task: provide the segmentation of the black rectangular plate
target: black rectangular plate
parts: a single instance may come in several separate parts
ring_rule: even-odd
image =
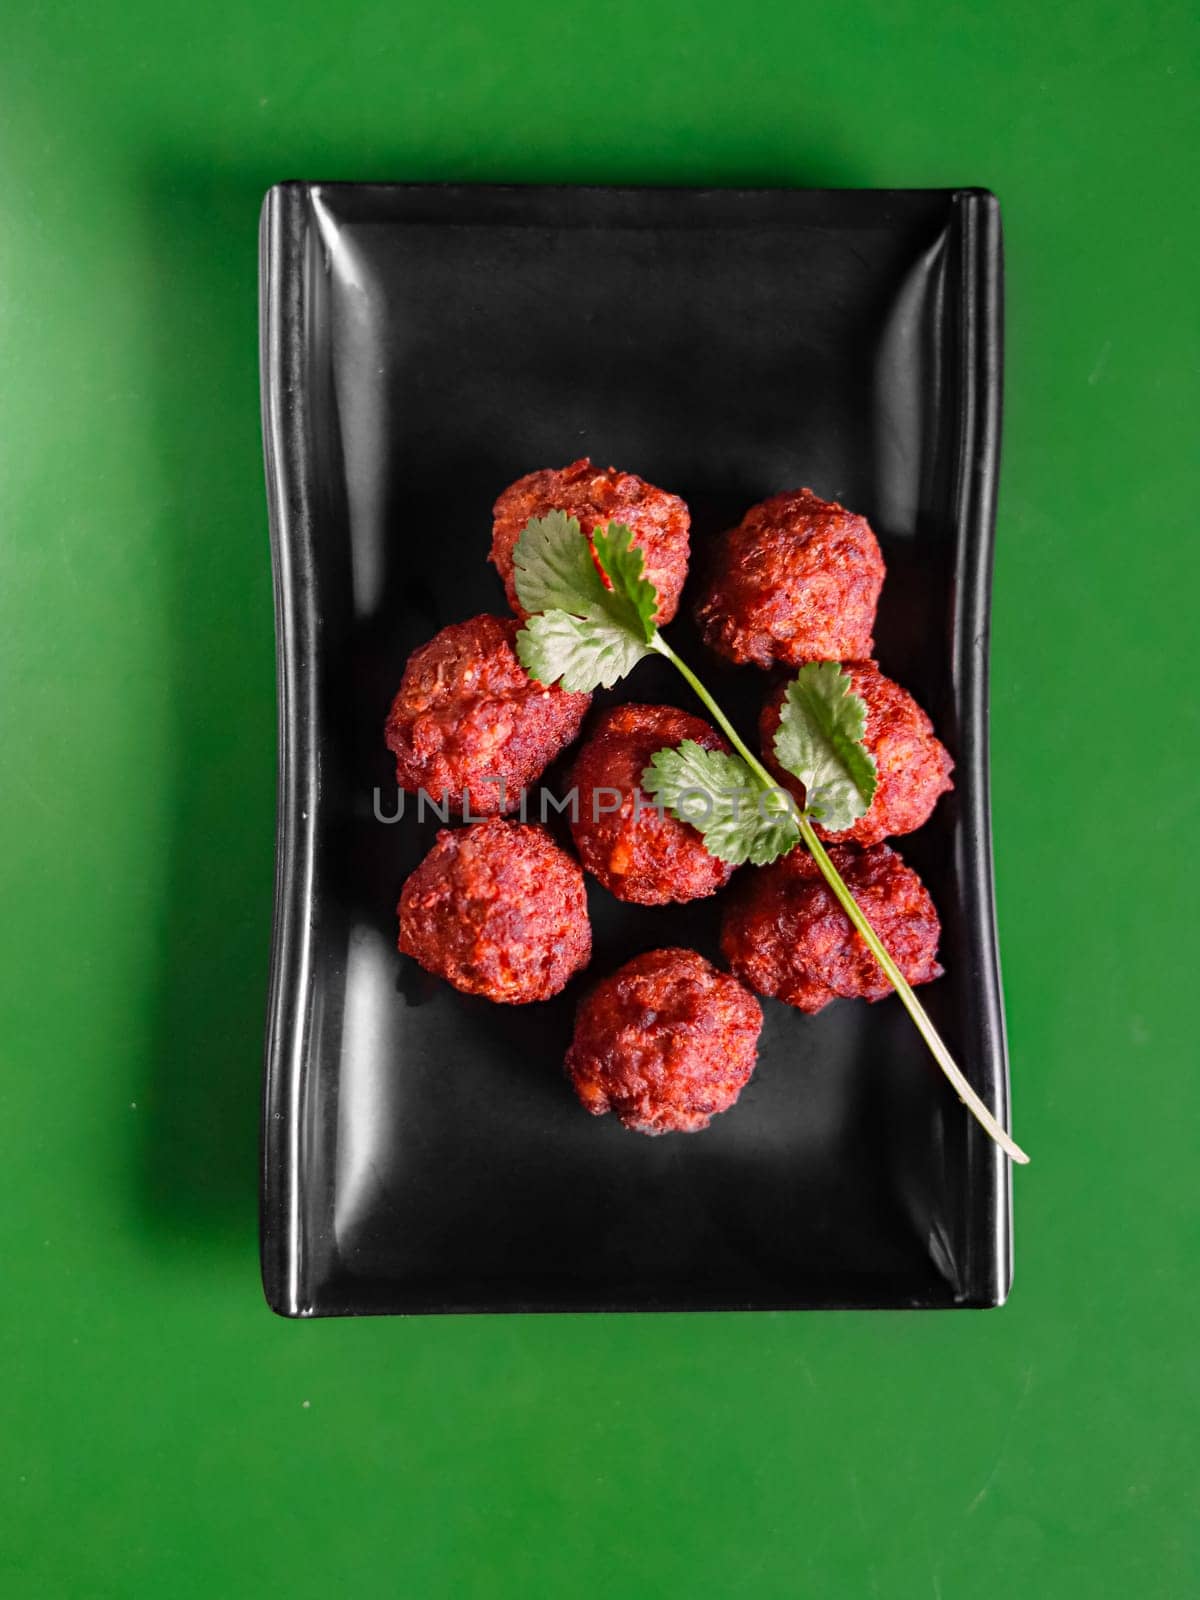
[[[505,606],[488,554],[493,497],[524,471],[590,454],[684,495],[698,548],[763,496],[804,484],[869,516],[889,563],[876,638],[881,664],[926,706],[957,761],[957,788],[901,852],[924,875],[942,915],[944,979],[924,991],[928,1008],[979,1094],[1007,1121],[1007,1063],[993,911],[987,759],[987,634],[1001,383],[1001,240],[997,203],[983,191],[708,191],[282,184],[266,196],[261,236],[263,410],[277,605],[280,765],[276,908],[266,1060],[261,1259],[269,1304],[288,1315],[434,1311],[997,1306],[1011,1282],[1009,1171],[945,1084],[897,1002],[837,1002],[813,1020],[769,1000],[758,1071],[736,1106],[700,1135],[648,1139],[582,1113],[560,1070],[583,978],[546,1006],[496,1007],[427,980],[395,952],[395,907],[402,881],[430,845],[436,825],[376,820],[374,790],[390,810],[396,785],[381,730],[408,653],[446,623]],[[664,910],[623,906],[590,883],[597,975],[643,949],[682,942],[716,958],[717,901]],[[764,679],[706,660],[684,616],[669,635],[749,729]],[[666,663],[643,663],[615,697],[690,703]]]

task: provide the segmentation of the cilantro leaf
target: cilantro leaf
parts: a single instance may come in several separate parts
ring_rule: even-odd
[[[866,707],[861,697],[852,692],[850,675],[837,662],[823,662],[806,664],[787,687],[773,749],[778,762],[806,786],[806,813],[832,833],[846,828],[867,812],[877,788],[876,760],[864,747]]]
[[[553,510],[543,517],[533,517],[525,525],[514,551],[514,582],[521,605],[530,615],[557,609],[580,615],[588,614],[587,608],[603,605],[605,596],[604,584],[593,557],[590,541],[583,537],[578,519],[560,510]]]
[[[639,631],[646,644],[653,642],[656,629],[654,620],[658,605],[658,594],[652,583],[644,575],[644,558],[641,549],[633,545],[633,533],[626,524],[610,523],[607,530],[595,529],[592,539],[597,561],[613,587],[608,597],[615,603],[614,609],[631,631]]]
[[[654,586],[643,576],[643,553],[632,544],[632,532],[626,525],[613,523],[605,530],[597,528],[590,540],[582,536],[578,520],[557,510],[526,523],[514,553],[514,576],[520,603],[531,615],[517,638],[517,652],[522,664],[535,680],[577,693],[614,685],[653,649],[657,631],[653,620],[658,602]]]
[[[531,678],[548,685],[556,684],[568,692],[589,692],[599,687],[609,688],[625,676],[642,658],[651,653],[650,648],[623,628],[603,619],[576,616],[558,608],[530,617],[516,639],[517,655]]]
[[[784,790],[765,789],[742,757],[705,749],[695,741],[685,740],[677,747],[658,750],[640,776],[643,789],[680,820],[693,826],[702,836],[709,853],[730,864],[767,864],[797,845],[800,836],[794,799]]]

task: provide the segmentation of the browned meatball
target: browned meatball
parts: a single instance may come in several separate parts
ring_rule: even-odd
[[[530,473],[507,488],[495,502],[491,559],[503,580],[509,603],[518,616],[525,616],[517,597],[513,574],[513,553],[528,520],[557,508],[578,519],[583,534],[590,535],[596,526],[620,521],[631,529],[634,545],[643,550],[645,574],[655,586],[660,604],[655,619],[662,624],[674,618],[688,570],[690,515],[683,499],[653,486],[634,474],[596,467],[585,457],[562,469],[544,469]]]
[[[618,899],[644,905],[684,902],[713,894],[727,882],[734,868],[709,854],[699,831],[663,810],[641,787],[641,775],[656,752],[690,739],[709,750],[729,750],[726,743],[705,721],[670,706],[627,704],[603,712],[577,754],[569,781],[577,793],[577,806],[571,820],[573,838],[583,864]]]
[[[853,691],[864,699],[866,710],[864,743],[876,760],[878,784],[870,808],[847,829],[832,833],[816,827],[822,839],[871,846],[888,837],[913,832],[928,820],[940,795],[952,788],[953,761],[935,734],[929,717],[906,690],[882,674],[872,662],[846,663]],[[774,740],[787,687],[787,679],[768,696],[760,716],[760,739],[765,763],[804,804],[805,786],[781,767],[774,758]]]
[[[670,948],[640,954],[598,985],[581,1003],[564,1067],[583,1106],[595,1116],[612,1111],[626,1127],[647,1134],[698,1131],[708,1126],[712,1116],[731,1107],[754,1070],[762,1018],[760,1005],[737,980],[717,970],[693,950]]]
[[[893,987],[825,882],[813,858],[800,846],[775,862],[745,875],[726,903],[721,932],[721,949],[733,972],[759,993],[773,997],[813,1014],[837,997],[881,1000]],[[932,900],[917,874],[887,845],[877,845],[865,851],[843,846],[830,850],[832,860],[878,936],[911,986],[926,983],[942,975],[936,956],[940,925]]]
[[[437,800],[448,793],[456,807],[466,803],[477,818],[517,810],[522,789],[536,780],[550,762],[576,738],[592,697],[548,687],[531,679],[517,658],[514,642],[519,625],[514,619],[483,615],[447,627],[410,656],[386,724],[386,742],[396,759],[398,785],[409,793],[422,789]]]
[[[586,966],[592,950],[583,874],[575,860],[540,826],[492,818],[461,829],[441,829],[434,846],[405,883],[399,904],[399,949],[462,991],[509,1005],[545,1000],[560,992],[574,973]]]
[[[867,521],[805,488],[777,495],[750,509],[738,527],[720,537],[708,580],[695,611],[706,644],[732,661],[768,667],[775,661],[798,666],[808,661],[866,659],[872,654],[874,621],[885,568],[878,542]]]

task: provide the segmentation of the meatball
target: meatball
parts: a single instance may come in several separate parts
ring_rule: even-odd
[[[816,827],[822,839],[872,846],[888,837],[913,832],[928,820],[940,795],[954,787],[950,776],[954,763],[935,734],[929,717],[906,690],[882,674],[873,662],[846,663],[853,692],[862,697],[866,707],[864,743],[876,761],[878,785],[869,809],[847,829],[832,832]],[[804,785],[785,771],[774,758],[774,741],[787,684],[785,680],[767,698],[760,717],[760,740],[766,766],[804,803]]]
[[[866,659],[872,654],[874,620],[886,568],[877,540],[867,521],[805,488],[777,495],[748,510],[740,525],[718,539],[708,582],[697,605],[697,620],[707,645],[733,662],[770,666],[774,661],[798,666],[808,661]]]
[[[892,991],[892,985],[823,878],[815,861],[801,846],[780,859],[745,876],[725,906],[721,934],[721,949],[733,972],[760,994],[774,997],[813,1014],[837,997],[879,1000]],[[835,846],[829,854],[851,893],[910,985],[924,984],[943,974],[935,956],[941,926],[931,898],[917,874],[890,847],[880,844],[861,852],[853,846]]]
[[[682,498],[653,486],[634,474],[596,467],[585,457],[562,469],[544,469],[527,474],[504,491],[495,502],[491,560],[501,576],[510,605],[519,616],[525,615],[517,597],[513,572],[513,555],[520,536],[529,519],[559,509],[578,519],[584,535],[614,520],[630,527],[634,544],[643,551],[645,576],[655,585],[660,603],[655,619],[662,624],[675,617],[688,569],[690,514]]]
[[[669,947],[637,956],[592,990],[579,1006],[573,1040],[564,1067],[584,1108],[596,1116],[612,1111],[627,1128],[650,1135],[698,1131],[708,1126],[712,1116],[731,1107],[754,1070],[763,1016],[758,1003],[736,979],[719,971],[694,951]]]
[[[577,736],[592,697],[542,685],[529,677],[517,656],[514,642],[519,625],[514,619],[483,615],[447,627],[410,656],[386,725],[386,742],[396,759],[398,785],[407,792],[422,790],[438,800],[447,793],[480,818],[518,809],[523,788],[538,778],[549,763]]]
[[[641,787],[641,775],[656,752],[690,739],[709,750],[729,750],[726,743],[705,721],[670,706],[625,704],[604,712],[578,752],[569,779],[578,799],[570,821],[574,842],[584,866],[619,900],[645,905],[683,902],[711,895],[728,881],[734,868],[708,852],[699,831],[666,812]]]
[[[560,992],[574,973],[586,966],[592,950],[583,874],[577,863],[541,826],[492,818],[464,828],[441,830],[432,849],[405,882],[399,904],[399,949],[463,992],[509,1005],[545,1000]]]

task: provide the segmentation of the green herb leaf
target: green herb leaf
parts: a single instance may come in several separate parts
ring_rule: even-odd
[[[863,699],[852,692],[850,675],[835,661],[804,665],[787,689],[773,746],[777,761],[806,785],[806,813],[832,833],[847,828],[868,810],[877,786],[876,761],[863,745],[866,709]]]
[[[600,687],[609,688],[625,676],[644,657],[651,653],[650,648],[622,627],[605,620],[577,616],[557,609],[530,617],[515,641],[519,660],[533,679],[548,685],[558,684],[568,692],[589,692]]]
[[[673,815],[701,833],[708,853],[736,866],[748,861],[761,866],[784,854],[800,841],[795,800],[783,789],[766,789],[741,757],[707,749],[688,739],[677,747],[658,750],[642,773],[641,786]]]
[[[644,560],[642,550],[633,544],[633,535],[629,526],[619,523],[610,523],[606,531],[598,528],[593,533],[592,542],[598,562],[612,586],[611,592],[606,591],[607,598],[614,603],[614,611],[631,631],[638,631],[646,644],[653,642],[656,631],[654,619],[658,606],[658,594],[652,583],[644,575]]]
[[[543,517],[530,519],[523,530],[513,557],[515,582],[521,605],[532,614],[517,638],[518,657],[532,677],[576,693],[614,685],[651,651],[657,634],[653,619],[659,599],[653,586],[643,575],[643,553],[632,544],[632,531],[622,523],[596,529],[590,541],[582,536],[578,520],[556,510]]]
[[[524,527],[514,551],[514,582],[521,605],[530,615],[557,609],[587,616],[605,601],[605,587],[593,557],[590,541],[583,537],[579,521],[561,510],[553,510],[543,517],[532,517]]]

